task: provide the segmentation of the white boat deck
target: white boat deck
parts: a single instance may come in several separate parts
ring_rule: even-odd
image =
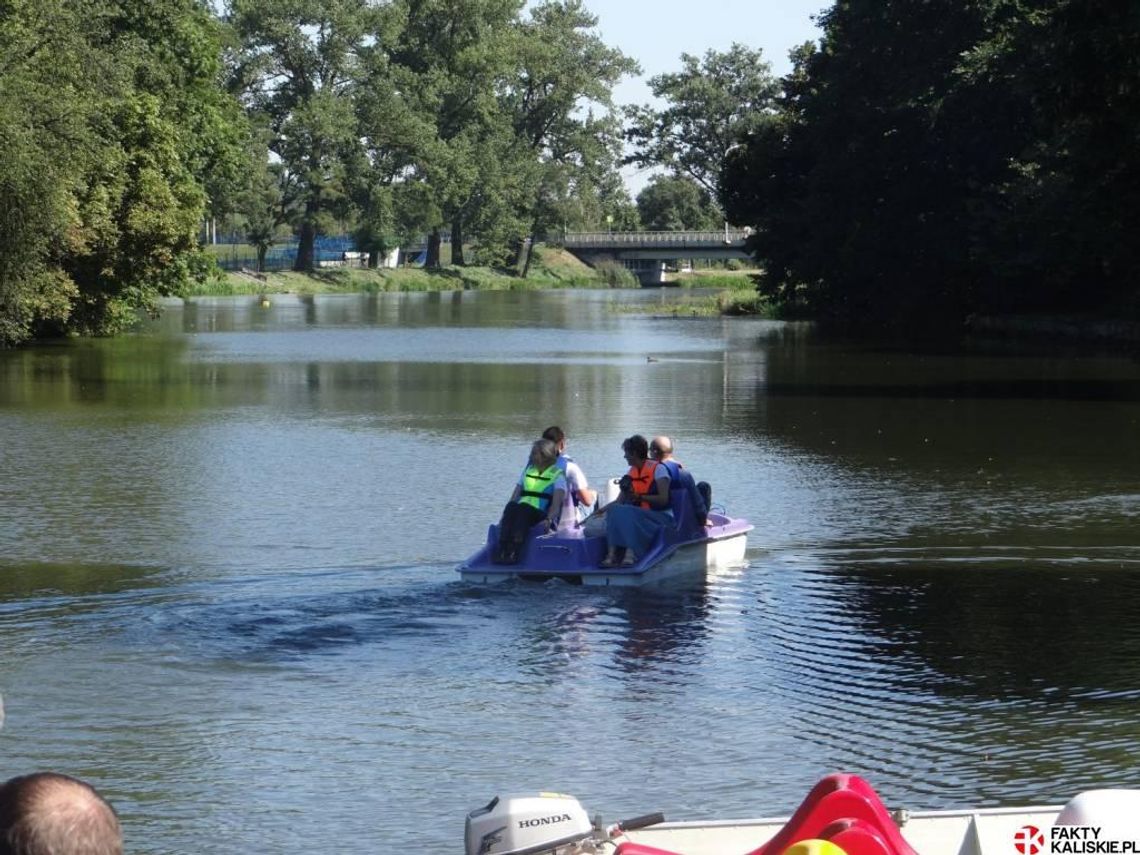
[[[1026,807],[918,812],[908,814],[899,826],[904,839],[921,855],[1014,855],[1014,835],[1026,824],[1047,830],[1061,810],[1061,806],[1032,806]],[[786,823],[787,817],[733,821],[699,822],[669,822],[629,832],[621,840],[627,840],[686,855],[746,855],[771,839]]]

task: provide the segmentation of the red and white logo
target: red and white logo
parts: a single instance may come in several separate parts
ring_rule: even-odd
[[[1020,828],[1014,835],[1014,844],[1016,851],[1022,855],[1037,855],[1045,848],[1045,838],[1043,832],[1035,826],[1027,825]]]

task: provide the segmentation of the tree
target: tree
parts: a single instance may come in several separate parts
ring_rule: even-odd
[[[22,342],[41,324],[65,326],[78,293],[75,283],[59,268],[58,254],[79,248],[83,240],[76,232],[80,222],[74,203],[87,169],[85,150],[99,144],[89,125],[93,110],[87,79],[92,70],[83,59],[90,53],[76,17],[60,0],[12,2],[0,18],[0,55],[4,67],[0,77],[0,141],[6,162],[0,173],[0,346]]]
[[[981,310],[1014,311],[1128,311],[1140,316],[1140,249],[1131,238],[1140,223],[1140,157],[1135,142],[1140,131],[1140,24],[1134,4],[1117,0],[1092,9],[1072,0],[1038,0],[1015,11],[1002,4],[992,4],[984,38],[964,57],[955,93],[991,126],[1006,130],[996,147],[1006,157],[999,178],[987,184],[976,205],[979,226],[973,238],[977,257],[993,274],[978,303]]]
[[[353,98],[365,79],[363,55],[377,50],[376,39],[389,36],[393,10],[362,0],[232,0],[229,16],[242,44],[234,73],[234,86],[245,94],[247,106],[254,115],[263,116],[271,133],[269,147],[290,174],[289,188],[296,194],[285,202],[296,214],[299,239],[295,270],[311,270],[315,264],[315,237],[328,229],[334,213],[343,213],[348,204],[345,165],[360,145]]]
[[[0,137],[6,158],[0,203],[9,222],[2,240],[12,242],[11,251],[0,252],[0,342],[14,343],[33,335],[112,332],[134,321],[137,310],[153,308],[157,295],[173,292],[205,269],[195,236],[204,207],[206,174],[236,175],[234,160],[243,131],[238,114],[219,84],[221,32],[217,23],[196,0],[12,0],[0,18],[0,52],[5,67],[0,77]]]
[[[771,119],[775,111],[778,85],[760,51],[735,44],[726,52],[708,51],[702,60],[688,54],[681,55],[681,72],[657,75],[648,81],[653,95],[668,105],[660,110],[642,106],[627,108],[628,128],[626,134],[635,149],[626,162],[645,167],[663,167],[673,174],[693,179],[714,199],[719,199],[720,173],[728,152]]]
[[[795,72],[786,79],[775,126],[753,133],[745,147],[730,154],[723,198],[730,215],[757,227],[752,244],[765,269],[764,289],[824,319],[867,330],[957,332],[969,312],[1140,310],[1140,254],[1131,238],[1140,208],[1140,158],[1134,142],[1140,129],[1140,95],[1136,86],[1140,23],[1131,4],[1116,1],[1094,14],[1075,0],[929,2],[842,0],[822,18],[824,37],[818,50],[800,50]]]
[[[982,33],[983,16],[979,5],[940,0],[920,5],[898,1],[841,0],[820,19],[825,34],[819,50],[798,50],[795,70],[786,80],[779,119],[752,134],[744,147],[730,155],[724,200],[730,219],[756,226],[753,245],[767,273],[762,285],[773,295],[797,299],[810,313],[865,329],[911,329],[923,318],[958,318],[976,285],[968,237],[971,184],[985,180],[1003,152],[986,150],[987,129],[947,97],[957,63]]]
[[[543,233],[566,223],[566,203],[571,196],[587,193],[599,180],[599,171],[616,173],[620,145],[617,118],[612,102],[612,88],[625,75],[638,73],[638,63],[606,45],[596,33],[597,18],[586,11],[580,0],[550,0],[532,9],[530,19],[516,25],[516,72],[501,101],[515,134],[510,147],[532,163],[516,167],[533,175],[524,198],[527,208],[522,214],[531,245]]]
[[[401,85],[401,98],[432,130],[430,137],[416,139],[415,166],[404,179],[425,183],[433,203],[420,211],[437,214],[438,220],[431,222],[427,265],[439,265],[440,227],[450,225],[453,263],[464,264],[465,227],[487,198],[489,176],[480,176],[479,165],[500,167],[506,150],[502,145],[503,133],[496,94],[507,82],[508,72],[512,67],[509,28],[522,6],[521,0],[408,0],[404,27],[392,47],[390,59]]]
[[[704,230],[717,228],[722,221],[719,213],[706,191],[691,179],[679,177],[658,175],[651,178],[649,185],[637,195],[637,208],[643,228],[658,231]]]

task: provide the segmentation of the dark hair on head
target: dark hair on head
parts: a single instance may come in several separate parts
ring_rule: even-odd
[[[636,434],[623,441],[622,446],[623,452],[628,452],[639,458],[644,459],[648,457],[648,443],[645,437]]]
[[[89,784],[66,775],[48,772],[41,772],[13,778],[0,786],[0,855],[122,855],[122,833],[115,811]]]
[[[557,444],[565,440],[565,434],[559,426],[550,426],[542,433],[542,438],[553,442]]]

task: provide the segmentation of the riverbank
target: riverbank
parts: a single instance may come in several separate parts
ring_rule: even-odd
[[[392,269],[375,269],[353,266],[323,268],[309,273],[282,271],[259,273],[249,270],[221,272],[219,276],[189,287],[179,296],[250,296],[287,293],[295,294],[409,292],[468,290],[530,290],[554,288],[637,288],[640,284],[633,274],[619,267],[591,268],[564,250],[544,247],[538,249],[527,276],[523,277],[510,270],[476,266],[446,266],[434,269],[411,267]]]
[[[251,270],[223,271],[216,277],[189,288],[178,296],[185,298],[209,296],[267,296],[277,294],[307,295],[344,293],[437,292],[460,290],[537,290],[557,288],[606,289],[642,287],[633,273],[615,263],[592,268],[562,248],[539,246],[526,278],[510,270],[486,267],[449,265],[434,269],[411,267],[392,269],[371,269],[354,266],[330,267],[307,273],[280,271],[260,273]],[[696,296],[663,307],[659,313],[675,317],[746,316],[776,317],[775,308],[755,291],[754,270],[709,269],[667,274],[665,288],[716,290],[716,294]]]

